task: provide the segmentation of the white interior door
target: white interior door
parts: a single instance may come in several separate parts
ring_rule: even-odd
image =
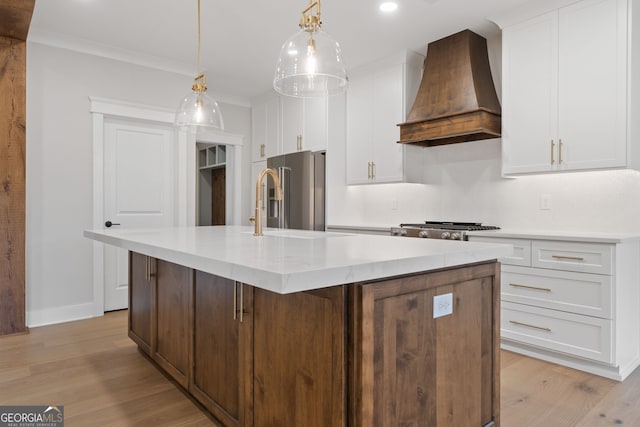
[[[176,160],[175,131],[171,126],[128,121],[104,120],[104,222],[111,221],[112,227],[125,228],[154,228],[174,225],[175,209],[175,195],[177,180],[175,164]],[[128,260],[127,251],[105,244],[104,251],[104,303],[105,311],[128,308]]]

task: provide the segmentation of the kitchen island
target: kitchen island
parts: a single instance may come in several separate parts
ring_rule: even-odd
[[[251,227],[230,226],[222,227],[187,227],[147,230],[85,230],[86,237],[130,250],[129,334],[142,351],[226,426],[479,426],[499,424],[499,266],[495,259],[512,254],[510,245],[289,230],[267,229],[263,237],[254,237]]]

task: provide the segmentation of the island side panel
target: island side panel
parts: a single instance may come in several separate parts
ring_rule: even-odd
[[[435,426],[484,425],[492,420],[497,422],[499,414],[499,360],[497,356],[499,338],[495,295],[499,292],[499,283],[496,279],[497,263],[488,263],[357,285],[352,292],[352,309],[350,351],[350,379],[351,383],[350,414],[352,425],[365,427],[396,425]],[[453,314],[433,319],[433,296],[453,293]]]
[[[339,286],[320,290],[281,295],[254,288],[254,425],[264,427],[335,427],[346,426],[346,411],[345,306],[345,286]]]

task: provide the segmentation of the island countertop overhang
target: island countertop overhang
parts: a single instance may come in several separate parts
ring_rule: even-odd
[[[402,238],[395,237],[295,230],[266,229],[264,237],[253,236],[253,226],[212,226],[208,227],[179,227],[148,229],[112,229],[84,230],[85,237],[114,246],[164,260],[282,294],[304,291],[339,285],[373,280],[487,261],[511,255],[514,249],[511,245],[458,241]]]

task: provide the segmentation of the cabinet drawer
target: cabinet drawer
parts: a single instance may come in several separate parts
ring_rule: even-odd
[[[503,302],[501,313],[501,332],[502,338],[519,342],[588,359],[606,363],[612,363],[611,336],[612,338],[613,321],[581,315],[508,302]]]
[[[479,236],[478,237],[470,235],[469,237],[469,241],[478,242],[509,244],[513,245],[514,249],[513,255],[508,257],[502,257],[499,261],[503,264],[531,267],[531,241],[529,240]]]
[[[502,300],[593,316],[604,318],[611,318],[612,308],[612,278],[608,276],[592,274],[538,269],[503,265],[501,278]]]
[[[612,275],[613,245],[592,243],[572,242],[538,241],[532,241],[532,266],[536,267],[561,270]]]

